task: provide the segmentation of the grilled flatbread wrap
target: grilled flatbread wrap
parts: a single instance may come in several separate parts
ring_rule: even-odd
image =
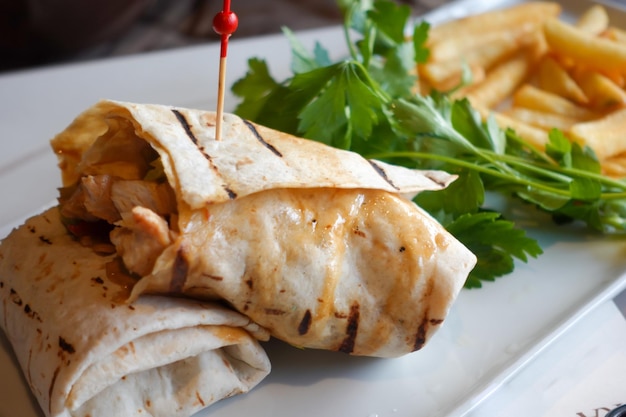
[[[271,364],[255,337],[268,338],[267,333],[248,318],[230,309],[210,302],[148,295],[139,297],[132,303],[125,303],[130,288],[128,278],[114,273],[115,255],[102,256],[77,242],[68,234],[56,207],[27,220],[0,244],[0,323],[14,350],[26,380],[45,415],[50,417],[171,416],[189,416],[223,398],[249,391],[268,374]]]
[[[296,346],[342,351],[356,355],[395,357],[421,348],[443,320],[476,260],[473,254],[410,200],[420,191],[441,189],[455,179],[445,172],[412,170],[364,158],[356,154],[281,133],[226,113],[220,140],[215,140],[215,113],[163,106],[104,101],[87,110],[51,142],[59,157],[65,186],[61,200],[65,217],[89,222],[101,219],[115,225],[110,237],[127,268],[141,278],[133,288],[133,297],[143,293],[169,293],[223,300],[270,331],[272,335]]]

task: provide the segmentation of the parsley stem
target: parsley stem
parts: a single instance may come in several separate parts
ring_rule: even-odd
[[[343,29],[344,35],[349,51],[350,55],[353,60],[357,60],[358,54],[355,44],[352,40],[350,34],[350,29],[352,25],[352,17],[357,9],[357,3],[353,3],[349,11],[350,12],[345,13],[344,20]]]
[[[392,152],[385,152],[368,155],[368,158],[377,159],[400,158],[405,157],[417,159],[421,159],[436,160],[472,170],[521,185],[528,188],[546,192],[565,197],[572,198],[569,188],[568,182],[563,182],[568,188],[559,188],[545,184],[541,182],[499,171],[477,163],[446,156],[429,153],[410,151],[396,151]],[[510,162],[516,163],[539,173],[544,174],[556,173],[557,172],[537,166],[532,166],[527,162],[513,161],[514,157],[510,157]],[[601,193],[600,198],[607,199],[611,199],[626,198],[626,192]],[[579,174],[589,175],[590,173],[583,172],[578,170],[569,170]],[[605,177],[595,175],[596,179],[607,181]],[[626,185],[622,183],[618,187],[625,189]],[[496,155],[500,158],[504,155]],[[558,170],[565,169],[558,167]]]
[[[497,158],[506,163],[523,167],[537,173],[567,182],[571,181],[573,176],[595,180],[605,185],[617,188],[626,191],[626,184],[622,181],[611,178],[598,173],[572,168],[564,167],[556,165],[545,165],[538,162],[525,160],[519,157],[503,154],[494,154]],[[493,153],[492,151],[486,150],[482,150],[486,153]],[[617,195],[621,193],[613,193]]]
[[[516,134],[511,129],[507,129],[508,131],[506,137],[507,141],[513,141],[520,145],[526,149],[535,157],[544,161],[546,164],[555,165],[555,161],[551,158],[545,153],[536,148],[535,146],[531,145]]]
[[[370,155],[367,158],[376,159],[381,159],[407,157],[418,159],[423,159],[436,160],[472,170],[522,185],[526,187],[531,187],[562,196],[570,196],[569,190],[565,190],[552,187],[531,181],[522,177],[514,176],[476,163],[442,155],[411,151],[395,151],[397,152],[384,153],[386,152]]]

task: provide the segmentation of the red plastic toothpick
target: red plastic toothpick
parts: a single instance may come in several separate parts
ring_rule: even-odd
[[[221,140],[221,135],[224,101],[227,49],[229,37],[235,32],[238,26],[238,18],[236,14],[230,10],[230,0],[224,0],[223,6],[223,10],[216,15],[213,20],[213,28],[215,32],[221,36],[221,46],[219,72],[218,95],[216,129],[216,140]]]

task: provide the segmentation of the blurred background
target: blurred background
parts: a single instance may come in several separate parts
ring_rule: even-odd
[[[0,71],[12,71],[49,64],[131,54],[209,42],[216,42],[220,38],[212,31],[212,19],[222,8],[223,0],[110,0],[96,1],[74,0],[0,0]],[[239,38],[280,32],[281,26],[287,26],[293,30],[301,30],[340,24],[341,17],[335,0],[232,0],[231,9],[239,16],[239,27],[233,36]],[[416,16],[442,4],[446,0],[397,0],[398,2],[411,5]]]

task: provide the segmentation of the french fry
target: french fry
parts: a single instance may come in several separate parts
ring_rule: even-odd
[[[493,108],[512,95],[515,90],[529,77],[535,64],[537,52],[532,48],[528,48],[520,51],[508,59],[499,64],[490,71],[482,82],[474,85],[469,88],[466,95],[473,105],[480,105],[489,108]]]
[[[448,22],[430,29],[427,45],[430,51],[430,61],[443,61],[451,59],[461,59],[470,49],[482,48],[506,36],[515,39],[523,39],[541,28],[543,22],[552,17],[558,16],[561,11],[561,6],[556,3],[548,2],[528,2],[504,9],[495,10]]]
[[[569,132],[570,138],[581,144],[587,145],[594,150],[599,160],[602,161],[610,157],[626,152],[626,137],[624,133],[626,130],[626,109],[620,109],[609,114],[597,120],[580,123],[573,126]]]
[[[547,43],[551,50],[555,53],[562,56],[566,56],[573,60],[576,64],[583,67],[596,69],[603,72],[614,73],[626,73],[626,45],[621,44],[602,37],[594,36],[579,29],[574,26],[553,18],[547,20],[543,26],[543,32]]]
[[[432,91],[433,87],[425,80],[421,77],[419,77],[417,83],[413,86],[413,90],[412,93],[414,94],[427,95]]]
[[[602,161],[601,168],[603,174],[615,178],[626,178],[626,154],[623,153],[618,155],[608,158]]]
[[[439,91],[449,91],[460,86],[463,81],[463,73],[462,69],[457,72],[453,73],[450,77],[437,81],[433,80],[429,83]],[[485,69],[483,67],[476,65],[472,65],[468,67],[471,74],[471,82],[472,84],[481,82],[485,79],[486,73]]]
[[[610,26],[609,28],[600,35],[603,37],[619,43],[626,44],[626,30],[621,29],[613,26]]]
[[[510,28],[502,32],[488,31],[482,31],[471,34],[468,36],[460,33],[456,36],[443,39],[438,42],[429,45],[429,62],[438,62],[450,60],[463,60],[467,51],[482,48],[503,38],[508,38],[514,41],[530,34],[536,28],[529,24]]]
[[[606,10],[603,6],[596,4],[587,9],[579,18],[576,23],[576,27],[582,31],[594,35],[599,35],[605,31],[606,31],[609,25],[609,17]]]
[[[607,39],[620,44],[626,46],[626,30],[625,30],[612,26],[606,29],[600,36]],[[622,73],[615,72],[611,72],[603,71],[605,75],[609,77],[618,85],[623,88],[626,87],[626,75]]]
[[[453,20],[434,27],[429,32],[429,48],[444,40],[453,38],[457,39],[470,38],[477,34],[492,33],[496,33],[500,35],[511,30],[527,24],[541,24],[545,19],[558,16],[561,12],[561,6],[556,3],[550,2],[530,2],[503,9],[499,9],[466,17],[461,19]]]
[[[537,74],[537,80],[539,87],[547,91],[554,93],[578,103],[586,104],[589,101],[583,90],[579,87],[575,80],[552,57],[547,56],[540,62]]]
[[[532,126],[548,131],[555,128],[565,131],[569,130],[574,124],[581,122],[578,119],[564,115],[552,113],[520,107],[510,107],[504,114],[514,119]]]
[[[420,67],[420,73],[424,77],[434,86],[442,91],[446,91],[451,87],[458,85],[462,75],[462,65],[465,64],[469,66],[474,73],[478,73],[480,69],[483,73],[493,67],[494,65],[512,55],[521,46],[521,41],[514,37],[508,36],[503,36],[487,44],[482,47],[469,50],[462,59],[453,59],[442,61],[431,61]],[[474,82],[478,82],[475,74]]]
[[[575,75],[575,79],[589,101],[590,106],[601,111],[611,110],[626,104],[626,92],[608,77],[595,71],[581,71]]]
[[[622,74],[614,72],[606,72],[600,71],[600,73],[604,76],[608,78],[617,86],[621,88],[622,88],[626,87],[626,74]]]
[[[566,99],[558,95],[541,89],[529,84],[525,84],[515,92],[512,102],[513,106],[523,107],[538,111],[573,117],[579,121],[586,121],[592,119],[597,118],[598,114],[584,107],[577,105]]]

